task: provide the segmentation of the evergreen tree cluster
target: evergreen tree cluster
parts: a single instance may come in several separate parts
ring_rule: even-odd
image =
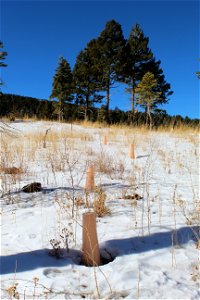
[[[63,109],[64,103],[76,103],[76,105],[81,105],[84,109],[83,113],[85,119],[90,119],[92,109],[96,103],[102,103],[105,94],[106,99],[101,111],[103,121],[110,122],[110,91],[115,85],[118,82],[127,84],[127,91],[131,93],[132,111],[132,119],[136,111],[135,106],[138,105],[148,111],[149,118],[153,110],[157,109],[159,105],[168,102],[169,97],[172,93],[170,84],[166,82],[162,69],[160,66],[161,62],[157,61],[148,45],[149,41],[138,24],[133,27],[127,40],[124,38],[121,26],[118,22],[112,20],[107,22],[104,30],[100,33],[99,37],[90,41],[82,51],[78,54],[74,68],[71,70],[68,61],[61,56],[56,73],[53,79],[53,86],[51,98],[58,101],[57,108],[59,121],[63,118]],[[137,87],[147,72],[151,72],[156,81],[153,91],[159,95],[153,105],[149,107],[145,106],[145,100],[142,98],[137,102]]]

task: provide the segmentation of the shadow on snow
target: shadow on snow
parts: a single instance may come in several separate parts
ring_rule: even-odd
[[[175,249],[177,247],[181,247],[185,244],[192,240],[196,242],[199,235],[199,226],[194,226],[192,227],[183,227],[177,230],[167,231],[163,232],[159,232],[144,236],[140,236],[127,238],[123,239],[115,239],[103,242],[101,245],[101,251],[105,251],[111,254],[112,257],[123,256],[121,255],[138,254],[143,253],[143,252],[159,250],[160,249],[172,247],[172,238]]]
[[[198,235],[199,227],[183,227],[175,231],[171,231],[161,232],[139,237],[133,237],[122,239],[115,239],[106,241],[100,244],[101,257],[111,261],[118,256],[128,255],[133,254],[137,254],[149,251],[154,251],[160,249],[168,248],[172,246],[172,236],[173,238],[175,248],[177,244],[177,246],[181,247],[185,244],[189,242],[190,240],[195,241],[197,240],[196,235]],[[12,255],[0,256],[1,265],[1,269],[0,274],[18,273],[27,271],[39,268],[54,267],[61,267],[66,266],[70,264],[75,264],[79,265],[81,261],[82,252],[79,250],[70,249],[69,253],[65,253],[64,257],[60,259],[56,259],[56,258],[49,255],[49,249],[41,249],[28,252],[12,254]]]
[[[81,260],[81,255],[82,257],[81,251],[72,249],[70,251],[68,255],[66,252],[64,257],[59,259],[56,259],[56,257],[50,255],[50,250],[48,249],[42,249],[38,250],[34,250],[29,252],[18,253],[10,255],[0,257],[0,274],[3,275],[3,274],[16,273],[24,272],[40,268],[55,267],[61,267],[66,266],[70,264],[78,264]]]

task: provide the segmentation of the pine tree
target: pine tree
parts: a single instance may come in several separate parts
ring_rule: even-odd
[[[156,61],[154,57],[150,60],[150,61],[146,63],[144,70],[140,73],[143,77],[146,72],[150,72],[153,73],[157,81],[157,85],[156,90],[160,92],[161,93],[158,102],[160,104],[164,104],[168,102],[169,98],[169,96],[173,94],[173,92],[169,83],[166,82],[164,74],[162,69],[160,66],[161,62],[160,60]]]
[[[152,128],[152,124],[151,111],[156,108],[158,103],[159,103],[159,99],[161,95],[161,92],[157,91],[158,83],[153,73],[149,72],[147,72],[143,77],[141,81],[138,85],[135,91],[137,95],[137,104],[138,104],[145,109],[146,113],[146,125],[148,126],[149,123],[150,129]]]
[[[148,47],[149,39],[144,34],[142,30],[138,24],[136,24],[132,29],[130,33],[130,35],[126,45],[127,59],[127,63],[124,69],[124,72],[122,68],[122,70],[124,73],[123,79],[125,83],[129,84],[129,89],[128,87],[127,91],[131,92],[132,113],[136,112],[135,111],[135,89],[138,83],[142,78],[142,72],[145,67],[145,64],[150,61],[150,60],[153,56],[152,52],[151,51]]]
[[[7,52],[3,51],[4,46],[3,45],[2,41],[0,41],[0,67],[5,67],[8,65],[4,63],[4,61],[7,55]],[[4,85],[3,84],[2,78],[0,78],[0,86]]]
[[[71,103],[73,99],[73,93],[74,89],[73,84],[73,78],[71,69],[69,64],[65,58],[61,57],[59,59],[59,64],[53,79],[52,89],[52,93],[51,94],[50,99],[57,99],[58,103],[56,108],[56,112],[58,115],[59,122],[63,120],[64,111],[64,107],[66,103]]]
[[[133,115],[135,111],[135,90],[138,84],[142,79],[145,73],[148,72],[152,72],[157,80],[157,85],[156,89],[161,93],[159,100],[160,103],[165,103],[168,101],[168,97],[173,93],[170,89],[170,84],[166,82],[164,76],[163,71],[160,66],[161,62],[156,60],[148,46],[149,38],[145,36],[142,30],[137,23],[132,29],[128,40],[126,45],[127,61],[124,69],[122,69],[122,80],[130,86],[127,91],[131,93],[132,97],[131,96],[132,108]]]
[[[102,74],[101,83],[101,89],[106,92],[106,103],[105,107],[108,115],[109,110],[110,100],[110,89],[114,84],[114,83],[120,79],[119,70],[122,66],[123,62],[125,47],[125,41],[122,30],[121,25],[114,20],[110,20],[112,21],[107,22],[105,28],[101,33],[97,40],[98,46],[98,54],[96,59],[96,63],[98,67]]]
[[[90,107],[91,109],[95,103],[100,103],[103,97],[99,94],[100,88],[100,83],[101,73],[98,67],[98,64],[95,63],[94,57],[98,58],[97,57],[98,47],[97,42],[94,38],[88,44],[86,48],[78,54],[76,61],[73,71],[73,75],[75,87],[76,97],[76,103],[84,106],[84,113],[85,121],[89,116]]]

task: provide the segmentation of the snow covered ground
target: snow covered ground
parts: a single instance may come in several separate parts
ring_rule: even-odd
[[[11,123],[18,137],[1,135],[1,255],[1,299],[125,299],[199,299],[199,246],[197,242],[199,238],[199,143],[198,136],[192,133],[158,132],[149,133],[138,130],[94,127],[46,122],[27,122]],[[109,214],[97,218],[97,229],[101,255],[104,263],[107,257],[107,263],[97,267],[87,267],[81,263],[82,253],[82,214],[93,209],[93,201],[100,198],[103,192],[106,206],[109,210]],[[86,194],[84,190],[87,166],[91,164],[95,167],[95,183],[98,188],[94,192]],[[25,193],[20,190],[23,186],[34,181],[42,183],[42,191],[35,193]],[[52,239],[60,242],[59,259],[52,255]],[[135,159],[129,159],[129,143],[134,143],[135,151]],[[19,168],[19,174],[6,174],[6,166]],[[105,134],[108,141],[107,146],[102,143]],[[140,195],[141,199],[131,199],[136,194]],[[69,251],[66,250],[66,237],[69,245]]]

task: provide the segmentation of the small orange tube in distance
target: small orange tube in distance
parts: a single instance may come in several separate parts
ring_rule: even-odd
[[[103,144],[106,145],[107,143],[107,136],[104,136],[103,139]]]
[[[134,144],[132,143],[130,145],[129,152],[129,156],[132,160],[133,159],[135,158],[134,149]]]
[[[87,170],[86,177],[85,190],[89,191],[93,191],[95,186],[94,177],[94,167],[91,165],[90,165]]]

